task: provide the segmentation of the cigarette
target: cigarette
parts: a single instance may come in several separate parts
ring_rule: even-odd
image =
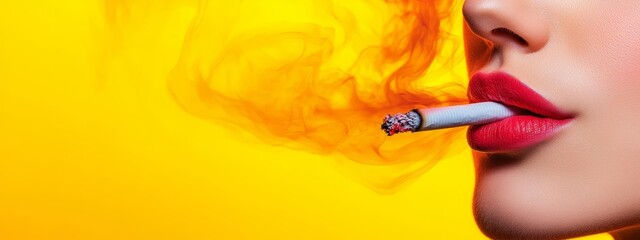
[[[517,111],[499,103],[493,102],[481,102],[464,105],[460,105],[434,108],[413,109],[413,110],[403,114],[387,115],[382,123],[381,128],[389,136],[399,133],[408,132],[414,132],[471,125],[475,125],[484,124],[497,121],[511,116],[516,115]]]

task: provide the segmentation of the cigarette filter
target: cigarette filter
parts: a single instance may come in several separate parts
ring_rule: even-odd
[[[516,111],[496,102],[482,102],[471,104],[432,108],[415,109],[403,114],[387,115],[382,123],[381,128],[389,136],[399,133],[412,131],[413,132],[447,128],[469,125],[478,125],[493,122],[515,115]]]

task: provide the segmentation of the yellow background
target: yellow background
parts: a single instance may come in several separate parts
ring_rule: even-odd
[[[473,166],[468,150],[453,158],[443,160],[416,181],[392,195],[381,195],[359,183],[339,168],[334,158],[263,145],[249,134],[218,126],[185,113],[172,99],[166,86],[166,76],[179,58],[181,35],[173,33],[185,31],[193,11],[181,4],[149,1],[108,1],[67,0],[63,1],[2,1],[0,8],[0,239],[485,239],[475,225],[471,212]],[[152,3],[154,9],[169,9],[173,16],[147,15],[148,19],[138,21],[141,25],[127,25],[121,36],[111,34],[107,22],[109,8],[130,3]],[[226,3],[211,1],[210,7],[225,9]],[[611,239],[606,234],[584,239]],[[270,10],[277,15],[278,7],[274,5]],[[139,15],[130,14],[130,20]]]

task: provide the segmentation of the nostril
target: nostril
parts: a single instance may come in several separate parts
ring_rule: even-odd
[[[491,31],[492,34],[496,36],[501,37],[510,38],[514,40],[519,44],[524,45],[522,46],[527,46],[529,45],[527,41],[523,38],[514,32],[506,28],[496,28]]]

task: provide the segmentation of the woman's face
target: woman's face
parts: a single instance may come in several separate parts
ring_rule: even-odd
[[[563,111],[575,116],[572,122],[548,139],[536,145],[500,153],[474,151],[477,175],[474,208],[476,220],[483,232],[492,238],[511,239],[520,237],[559,238],[573,237],[608,231],[640,223],[640,13],[640,4],[635,0],[608,1],[600,0],[465,0],[464,13],[467,25],[465,36],[470,77],[477,72],[489,73],[499,71],[512,75],[537,92]]]

